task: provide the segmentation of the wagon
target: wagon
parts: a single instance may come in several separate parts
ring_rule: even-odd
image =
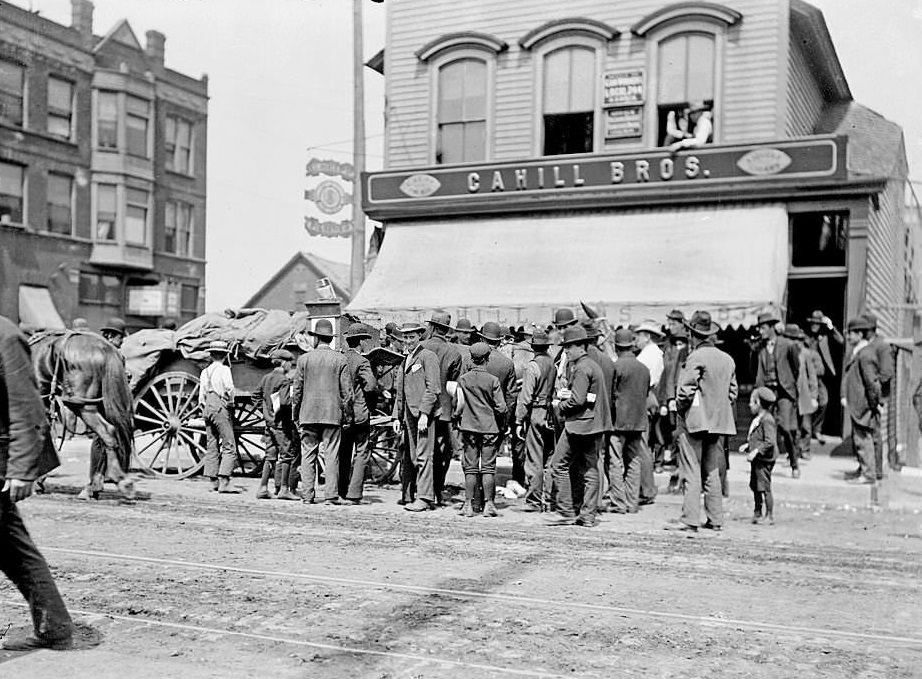
[[[253,394],[260,381],[272,368],[268,356],[275,347],[286,346],[296,354],[308,347],[306,333],[318,319],[303,313],[290,315],[291,330],[273,337],[273,342],[251,341],[235,327],[224,327],[217,333],[207,329],[196,331],[202,324],[181,328],[171,337],[166,330],[141,331],[128,337],[122,351],[128,356],[143,356],[144,360],[135,363],[128,357],[127,366],[133,389],[135,429],[135,466],[157,477],[175,479],[186,478],[202,472],[206,449],[205,425],[198,399],[200,371],[207,365],[207,353],[204,349],[210,339],[225,339],[231,346],[230,365],[236,391],[231,412],[237,455],[236,473],[252,477],[259,474],[266,449],[265,424],[260,406]],[[399,463],[398,438],[392,428],[385,398],[372,413],[371,456],[366,479],[378,484],[388,483],[394,476]],[[389,370],[402,356],[376,348],[368,354],[377,361],[376,371]]]

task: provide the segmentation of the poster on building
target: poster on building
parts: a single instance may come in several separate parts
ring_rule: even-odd
[[[640,69],[604,73],[603,107],[627,106],[644,103],[644,71]]]
[[[612,108],[605,110],[604,130],[605,129],[605,140],[629,138],[642,136],[643,128],[643,107],[639,106]]]

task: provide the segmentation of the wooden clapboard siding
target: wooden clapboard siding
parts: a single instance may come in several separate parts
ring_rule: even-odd
[[[788,63],[787,117],[784,136],[791,137],[811,135],[825,103],[822,93],[802,48],[796,41],[792,39],[789,50]]]
[[[903,201],[903,182],[892,178],[887,185],[887,189],[879,194],[878,207],[870,206],[869,211],[868,259],[867,266],[867,304],[878,316],[878,332],[884,336],[895,337],[902,336],[907,330],[902,322],[903,312],[890,306],[903,301],[904,270],[905,266],[903,217],[901,208]]]
[[[425,165],[432,163],[430,68],[419,62],[414,52],[440,35],[461,31],[475,31],[490,34],[508,43],[509,49],[497,56],[494,83],[493,134],[489,144],[492,160],[508,160],[534,157],[537,144],[535,137],[536,95],[534,56],[518,47],[518,40],[533,28],[553,19],[577,16],[600,20],[620,30],[622,35],[607,46],[603,70],[648,68],[646,40],[630,34],[630,27],[644,16],[670,3],[662,0],[566,0],[507,0],[402,0],[389,4],[385,71],[387,104],[386,166],[393,169]],[[722,3],[742,13],[743,21],[727,31],[722,80],[723,95],[716,107],[718,138],[722,143],[780,137],[782,130],[776,110],[784,79],[777,69],[787,42],[786,29],[787,0],[726,0]],[[610,143],[608,149],[645,145],[639,140]],[[656,106],[655,93],[647,92],[647,106]]]

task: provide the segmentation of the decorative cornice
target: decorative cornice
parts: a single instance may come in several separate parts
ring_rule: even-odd
[[[529,32],[518,41],[523,50],[530,50],[545,40],[556,37],[563,34],[588,36],[605,41],[610,41],[620,36],[620,31],[600,21],[582,17],[572,17],[550,21]]]
[[[635,35],[643,37],[651,31],[667,23],[679,20],[685,21],[698,20],[704,20],[722,24],[728,27],[735,25],[742,20],[742,14],[735,10],[720,4],[705,2],[691,1],[677,3],[664,7],[648,15],[632,26],[631,31]]]
[[[445,34],[427,43],[415,53],[418,59],[423,62],[427,62],[439,53],[447,49],[466,48],[482,49],[495,55],[508,49],[508,44],[492,35],[469,31]]]

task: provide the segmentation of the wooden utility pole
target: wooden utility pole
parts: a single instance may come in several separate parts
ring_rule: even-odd
[[[355,297],[364,280],[365,250],[365,217],[361,203],[362,188],[361,183],[361,175],[365,168],[364,86],[363,35],[362,4],[365,0],[353,0],[353,82],[354,86],[353,123],[353,164],[355,175],[353,186],[353,220],[351,259],[350,296]]]

